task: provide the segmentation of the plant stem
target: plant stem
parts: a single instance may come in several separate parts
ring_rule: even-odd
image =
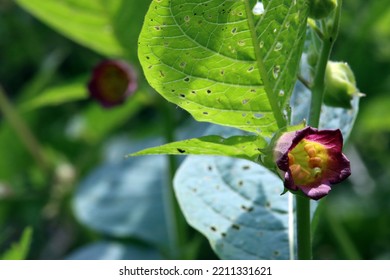
[[[310,199],[296,194],[297,223],[297,254],[299,260],[308,260],[312,259],[311,233],[310,205]]]
[[[312,90],[312,96],[311,100],[310,113],[308,123],[309,126],[318,128],[320,119],[321,109],[325,87],[325,82],[324,84],[326,67],[328,62],[333,45],[337,37],[339,28],[341,11],[342,1],[343,0],[339,0],[337,8],[333,19],[333,23],[329,30],[324,30],[327,29],[326,24],[322,24],[322,34],[325,34],[322,38],[322,44],[316,69],[313,81]]]
[[[290,192],[288,192],[288,225],[289,233],[288,231],[289,243],[289,252],[290,260],[294,260],[295,258],[295,232],[294,205],[294,195]]]
[[[174,259],[185,258],[184,253],[182,249],[186,241],[187,227],[185,220],[175,196],[173,185],[173,181],[177,166],[176,159],[174,155],[168,155],[166,156],[168,163],[168,186],[164,193],[165,214],[166,218],[169,238],[169,258]],[[175,141],[174,132],[174,120],[172,111],[169,103],[163,102],[164,105],[160,106],[164,118],[165,138],[168,143]]]
[[[332,25],[328,30],[325,21],[322,25],[322,31],[323,37],[321,37],[322,43],[317,66],[315,71],[312,88],[312,94],[310,112],[308,123],[309,126],[317,128],[319,127],[320,117],[325,87],[325,75],[327,63],[328,62],[333,45],[337,37],[338,33],[341,11],[342,0],[338,0],[338,6],[335,12]],[[311,236],[310,199],[305,197],[296,196],[297,212],[297,222],[298,258],[303,260],[312,259]]]
[[[318,128],[320,119],[321,108],[323,100],[324,86],[325,86],[324,81],[325,71],[330,52],[332,45],[330,41],[327,40],[323,42],[320,54],[320,58],[316,70],[312,88],[312,95],[309,119],[308,124],[309,126]],[[308,260],[312,258],[311,237],[310,200],[308,198],[296,195],[297,219],[297,243],[298,259],[303,260]]]
[[[330,54],[333,44],[330,40],[324,40],[321,48],[319,60],[317,65],[312,88],[312,95],[311,100],[310,113],[308,123],[309,126],[318,128],[320,119],[321,107],[323,102],[323,98],[325,86],[324,81],[326,66],[329,59]]]
[[[17,134],[24,145],[31,155],[35,160],[37,164],[42,170],[46,172],[48,167],[47,162],[41,147],[38,141],[28,126],[22,118],[9,100],[1,85],[0,86],[0,110],[8,121]]]

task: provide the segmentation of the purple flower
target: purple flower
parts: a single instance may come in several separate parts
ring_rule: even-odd
[[[307,196],[313,199],[317,200],[328,194],[331,189],[331,184],[335,184],[340,182],[347,178],[351,173],[349,161],[342,152],[343,140],[340,130],[319,130],[311,127],[307,127],[301,130],[285,133],[278,139],[274,149],[274,158],[282,176],[283,176],[285,188],[294,191],[300,190]]]
[[[123,61],[117,60],[107,60],[102,62],[95,67],[90,81],[88,85],[90,96],[100,102],[103,107],[109,108],[123,103],[127,97],[134,93],[137,88],[137,78],[135,72],[132,67]]]

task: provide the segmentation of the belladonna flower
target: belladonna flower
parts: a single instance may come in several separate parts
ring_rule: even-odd
[[[328,194],[331,189],[331,185],[341,182],[351,174],[350,165],[349,161],[342,152],[343,140],[340,130],[320,130],[308,127],[301,130],[285,133],[278,139],[274,148],[274,158],[281,174],[284,179],[284,187],[293,191],[301,190],[307,197],[317,200]]]
[[[132,67],[123,61],[117,60],[106,60],[96,66],[93,71],[91,79],[88,85],[90,96],[100,102],[103,107],[112,107],[123,103],[127,97],[134,93],[137,88],[137,78],[135,72]]]

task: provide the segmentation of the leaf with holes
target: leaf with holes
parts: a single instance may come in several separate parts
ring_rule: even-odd
[[[294,85],[304,42],[308,9],[307,0],[276,0],[264,1],[265,12],[260,15],[251,12],[257,1],[250,0],[215,0],[207,1],[195,0],[191,1],[177,0],[154,0],[146,16],[139,40],[139,57],[149,83],[168,100],[180,106],[192,114],[195,119],[233,127],[267,136],[272,135],[278,128],[286,126],[286,119],[283,112],[286,108]]]
[[[143,150],[129,155],[131,156],[135,156],[157,154],[162,154],[185,155],[191,154],[196,155],[213,155],[228,156],[250,160],[258,163],[258,158],[261,153],[260,150],[266,147],[267,143],[263,138],[253,135],[233,136],[226,138],[214,135],[211,135],[198,138],[196,138],[170,143],[161,146]]]
[[[279,177],[264,167],[246,160],[224,157],[202,156],[190,156],[183,163],[177,171],[174,181],[175,192],[184,215],[188,223],[208,238],[213,249],[221,259],[288,259],[290,255],[290,242],[288,232],[288,195],[280,195],[283,190],[283,183]]]

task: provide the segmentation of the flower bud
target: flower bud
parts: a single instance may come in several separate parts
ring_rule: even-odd
[[[347,63],[340,62],[336,62],[328,61],[326,69],[325,78],[325,84],[324,103],[329,106],[346,108],[349,109],[351,108],[351,100],[355,95],[359,95],[359,92],[356,86],[356,83],[354,75],[351,69]]]
[[[134,69],[129,65],[123,61],[117,60],[107,60],[102,62],[95,67],[90,81],[88,85],[90,96],[98,101],[104,107],[109,108],[123,103],[127,97],[133,94],[137,88],[137,78]]]
[[[327,17],[337,6],[337,0],[311,0],[310,3],[310,8],[309,17],[313,18],[314,19],[321,19]]]

